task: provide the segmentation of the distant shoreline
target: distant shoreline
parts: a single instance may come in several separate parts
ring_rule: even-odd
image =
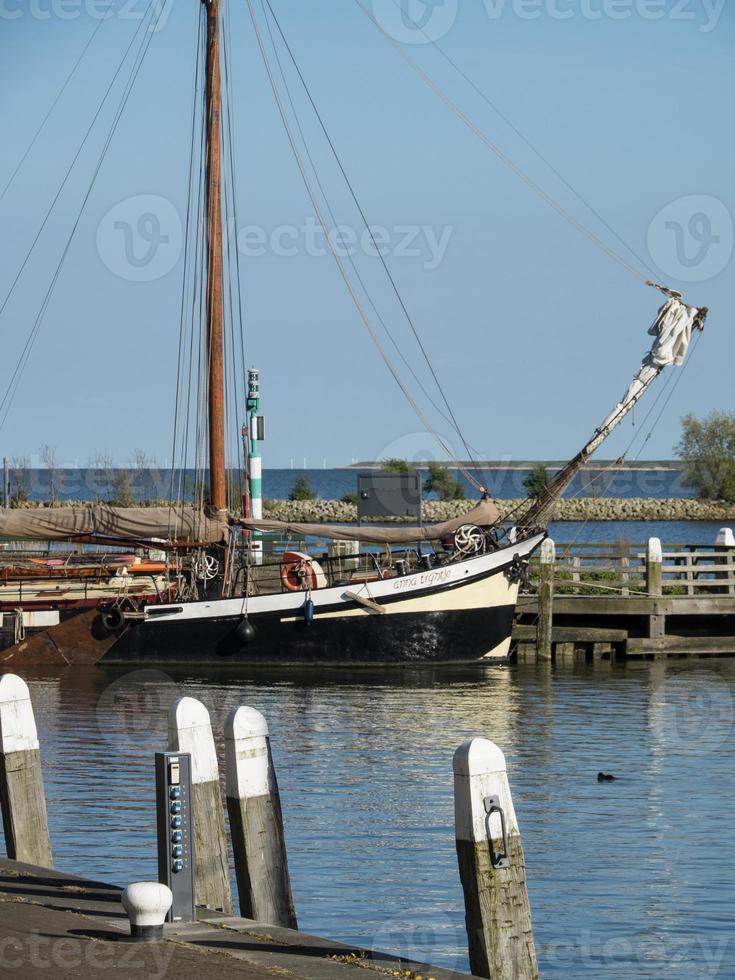
[[[683,463],[675,460],[669,461],[636,461],[619,463],[615,460],[600,460],[586,465],[582,468],[588,472],[606,471],[611,469],[665,472],[683,472]],[[551,470],[560,470],[568,461],[529,460],[516,462],[498,461],[480,461],[474,462],[460,461],[461,466],[470,470],[523,471],[542,465]],[[357,471],[366,469],[379,470],[384,469],[384,461],[364,461],[348,465],[334,467],[339,470],[352,470]],[[408,466],[413,469],[427,469],[434,461],[409,461]],[[457,464],[447,463],[447,467],[451,470],[458,469]]]

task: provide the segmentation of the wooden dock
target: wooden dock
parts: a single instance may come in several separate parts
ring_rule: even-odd
[[[658,539],[652,539],[645,545],[632,545],[622,542],[606,547],[595,545],[555,545],[547,542],[547,552],[532,563],[530,592],[519,597],[513,636],[513,654],[519,661],[555,659],[561,661],[624,657],[648,658],[724,656],[735,655],[735,548],[727,544],[705,547],[662,545]]]

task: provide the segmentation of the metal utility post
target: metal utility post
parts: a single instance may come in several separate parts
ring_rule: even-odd
[[[247,484],[249,491],[249,516],[256,520],[262,519],[262,463],[259,446],[264,436],[263,418],[258,414],[260,406],[259,371],[252,367],[248,372],[248,394],[246,407],[249,421],[247,443],[248,447],[247,458]],[[258,532],[252,532],[250,544],[255,564],[262,564],[263,556],[263,543]]]
[[[168,886],[173,896],[173,903],[166,918],[170,922],[187,922],[195,920],[195,856],[192,783],[191,776],[191,756],[185,753],[165,752],[155,754],[157,814],[159,882]]]
[[[7,457],[4,457],[3,462],[3,488],[2,497],[3,507],[5,508],[9,507],[10,499],[10,478],[9,461]]]

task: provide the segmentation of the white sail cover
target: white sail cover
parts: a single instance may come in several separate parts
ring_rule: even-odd
[[[100,504],[88,507],[52,507],[0,509],[0,537],[29,540],[57,541],[96,537],[124,542],[147,541],[194,541],[206,543],[227,543],[229,533],[227,511],[201,510],[186,506],[123,508]]]
[[[629,386],[623,397],[602,424],[594,441],[599,445],[607,436],[611,430],[635,404],[662,370],[669,365],[679,366],[684,362],[691,340],[693,331],[697,326],[701,313],[700,309],[689,306],[682,302],[680,294],[671,292],[670,297],[659,310],[655,320],[647,332],[655,338],[650,350],[644,358],[640,370]]]

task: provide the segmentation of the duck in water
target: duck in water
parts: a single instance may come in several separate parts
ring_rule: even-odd
[[[598,772],[597,777],[597,781],[601,783],[602,782],[607,782],[614,781],[618,778],[616,776],[602,772]]]

